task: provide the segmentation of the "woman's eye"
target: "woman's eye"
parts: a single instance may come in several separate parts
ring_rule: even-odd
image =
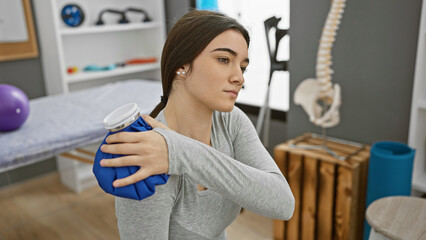
[[[241,69],[242,73],[245,73],[247,71],[247,67],[242,66]]]
[[[227,64],[228,63],[231,61],[227,58],[223,57],[222,58],[218,58],[219,61]]]

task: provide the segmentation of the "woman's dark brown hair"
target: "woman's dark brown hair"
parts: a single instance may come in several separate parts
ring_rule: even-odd
[[[227,30],[232,29],[241,32],[246,41],[248,47],[250,40],[249,35],[246,29],[234,19],[217,12],[196,10],[192,10],[179,19],[174,25],[169,34],[163,48],[161,60],[161,71],[163,94],[161,101],[150,114],[154,119],[162,109],[166,106],[168,97],[172,87],[172,83],[178,69],[186,64],[190,65],[188,75],[191,70],[193,61],[215,37]]]

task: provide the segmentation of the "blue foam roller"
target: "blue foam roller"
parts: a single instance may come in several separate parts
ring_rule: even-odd
[[[391,196],[407,196],[411,195],[412,174],[415,150],[403,143],[387,141],[375,142],[371,148],[370,155],[367,184],[367,188],[366,207],[367,207],[374,201],[380,198]],[[370,231],[370,227],[365,220],[364,229],[364,240],[368,240]]]

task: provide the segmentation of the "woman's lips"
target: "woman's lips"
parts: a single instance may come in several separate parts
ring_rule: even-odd
[[[232,96],[232,97],[237,98],[238,94],[238,91],[234,90],[225,90],[225,92]]]

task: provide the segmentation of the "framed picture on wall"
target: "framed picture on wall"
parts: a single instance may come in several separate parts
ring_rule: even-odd
[[[14,60],[37,57],[38,53],[37,43],[35,31],[30,0],[1,0],[0,5],[0,61],[5,61]]]

